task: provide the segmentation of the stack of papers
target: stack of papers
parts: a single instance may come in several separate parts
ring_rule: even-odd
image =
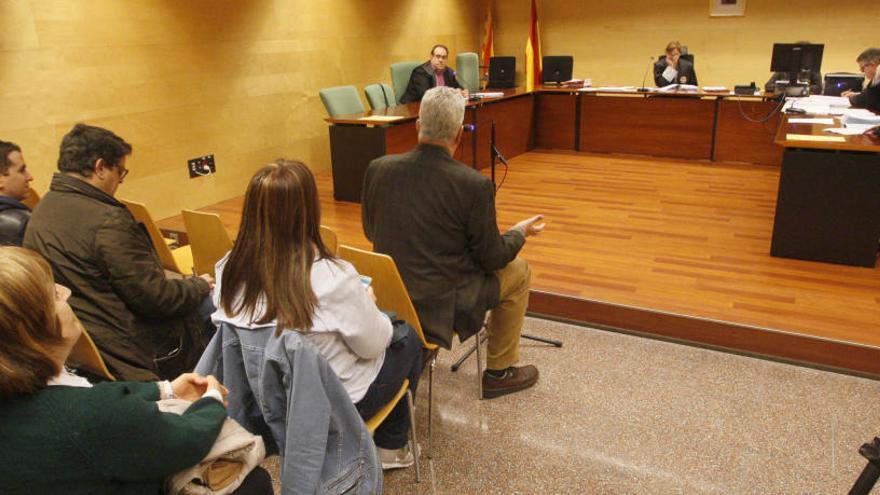
[[[791,108],[803,110],[808,114],[823,115],[839,115],[843,113],[845,109],[850,107],[850,103],[849,98],[819,95],[812,95],[808,97],[798,98],[788,98],[785,103],[784,110]]]
[[[635,92],[636,88],[633,86],[621,86],[619,87],[597,87],[595,88],[591,87],[587,87],[579,89],[579,91],[588,92]]]
[[[479,92],[471,94],[472,97],[485,98],[495,98],[504,96],[504,92]]]
[[[699,87],[694,85],[682,84],[671,84],[673,85],[668,85],[664,87],[656,89],[656,92],[661,92],[684,91],[698,91]]]
[[[703,86],[703,90],[707,92],[725,92],[729,90],[725,87],[721,86]]]

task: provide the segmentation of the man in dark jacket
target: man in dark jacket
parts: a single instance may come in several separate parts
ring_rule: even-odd
[[[462,89],[456,78],[455,72],[447,66],[448,60],[448,48],[443,45],[435,45],[431,51],[431,59],[413,70],[405,92],[401,99],[402,104],[421,101],[422,97],[428,89],[439,86],[446,86],[460,89],[464,97],[468,97],[468,90]]]
[[[171,377],[184,370],[191,370],[205,345],[203,325],[197,310],[209,293],[214,280],[208,275],[183,279],[167,279],[146,230],[114,196],[128,171],[125,167],[125,159],[131,152],[131,146],[111,131],[78,123],[62,140],[57,172],[53,177],[49,191],[34,210],[25,235],[24,246],[40,253],[52,266],[56,281],[72,290],[69,303],[92,337],[111,371],[118,378],[137,381]]]
[[[28,171],[19,146],[13,143],[0,140],[0,245],[10,245],[21,246],[26,226],[30,217],[30,209],[21,202],[27,195],[30,190],[29,183],[34,179]]]
[[[465,102],[459,92],[451,88],[438,87],[427,91],[421,104],[418,122],[419,146],[407,154],[382,156],[371,163],[366,172],[363,192],[362,219],[365,233],[376,251],[390,255],[395,261],[429,340],[447,348],[451,347],[453,332],[463,341],[479,331],[487,310],[492,310],[487,329],[488,337],[487,369],[482,378],[484,398],[496,397],[530,387],[537,381],[539,371],[533,366],[514,367],[519,359],[519,338],[527,304],[530,273],[527,263],[517,256],[527,237],[538,234],[544,227],[540,215],[522,221],[504,234],[499,233],[496,221],[493,185],[484,175],[452,158],[461,138]]]
[[[656,87],[664,87],[673,84],[684,84],[696,86],[698,84],[693,64],[689,61],[681,58],[682,52],[682,47],[679,42],[673,41],[668,44],[666,48],[666,56],[662,58],[654,64],[654,76]]]
[[[860,70],[867,77],[867,83],[863,91],[858,93],[851,91],[844,92],[841,96],[848,97],[853,107],[860,108],[865,108],[874,112],[880,113],[880,71],[878,71],[878,64],[880,64],[880,48],[869,48],[862,52],[857,58]]]

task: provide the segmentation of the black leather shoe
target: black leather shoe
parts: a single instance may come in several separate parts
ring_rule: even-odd
[[[483,372],[482,380],[483,398],[495,398],[529,388],[537,382],[539,373],[536,367],[531,365],[520,367],[510,367],[504,370],[504,375],[500,377],[496,377],[486,371]]]

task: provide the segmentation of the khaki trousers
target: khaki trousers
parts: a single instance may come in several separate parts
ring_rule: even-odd
[[[520,336],[528,301],[531,272],[527,262],[521,258],[517,257],[500,270],[495,272],[500,284],[499,304],[491,310],[487,326],[487,368],[494,370],[503,370],[519,362]]]

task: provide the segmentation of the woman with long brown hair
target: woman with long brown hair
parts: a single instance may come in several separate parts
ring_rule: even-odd
[[[55,283],[48,263],[32,251],[16,247],[0,247],[0,446],[0,494],[66,493],[75,494],[162,493],[166,477],[199,463],[211,449],[226,418],[223,397],[226,391],[216,379],[187,372],[171,382],[146,383],[112,382],[94,385],[66,370],[64,364],[80,336],[81,328],[67,301],[71,290]],[[257,468],[246,479],[235,494],[271,494],[271,480],[264,470]],[[158,399],[174,397],[194,401],[182,415],[159,411],[157,404]]]
[[[239,232],[232,251],[216,265],[215,303],[219,310],[214,315],[214,323],[228,322],[238,328],[263,328],[273,326],[279,331],[300,331],[326,360],[338,377],[363,418],[370,417],[392,398],[407,377],[414,396],[421,369],[421,340],[412,330],[392,342],[392,322],[376,306],[371,290],[364,286],[357,272],[348,262],[334,258],[320,237],[320,209],[314,175],[302,162],[279,159],[256,172],[247,188]],[[373,436],[384,468],[409,466],[414,460],[407,444],[409,421],[406,403],[402,400]]]

